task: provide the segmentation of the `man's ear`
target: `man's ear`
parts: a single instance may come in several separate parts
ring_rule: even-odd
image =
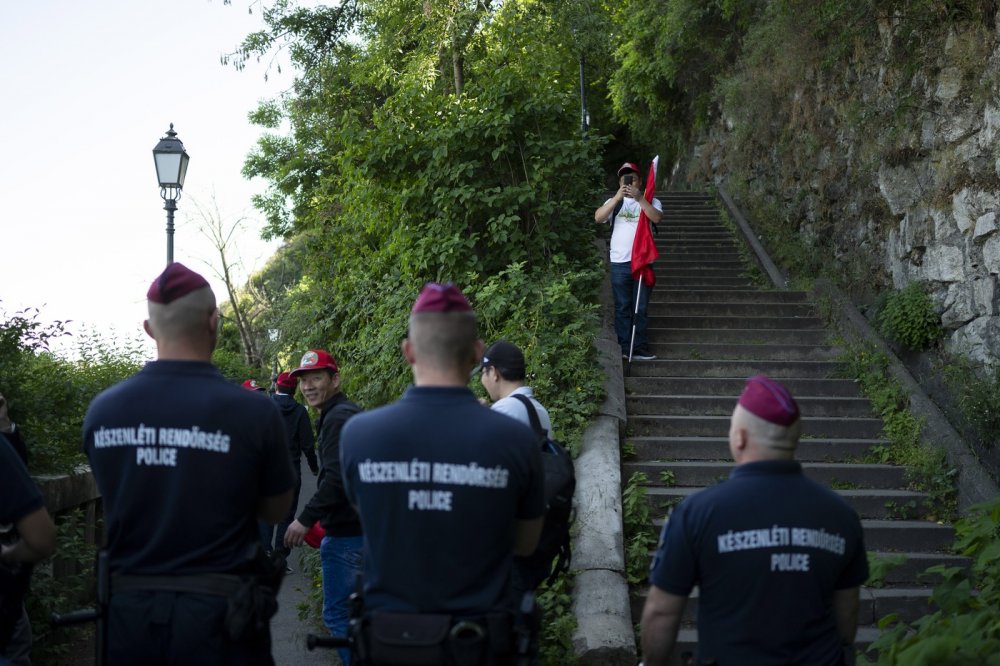
[[[151,338],[155,340],[155,336],[152,331],[149,320],[147,318],[143,323],[143,328],[147,335]]]
[[[402,340],[401,345],[401,349],[405,359],[410,366],[415,365],[415,357],[414,359],[412,344],[408,337]]]

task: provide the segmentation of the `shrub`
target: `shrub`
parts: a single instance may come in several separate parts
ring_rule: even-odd
[[[877,324],[880,332],[888,338],[909,349],[916,350],[926,349],[941,337],[943,332],[940,323],[940,318],[934,310],[932,301],[921,285],[915,282],[909,284],[902,290],[893,292],[887,297],[884,305],[877,315]]]
[[[963,568],[940,565],[928,568],[927,574],[939,574],[944,579],[934,590],[931,600],[940,609],[911,623],[900,622],[894,613],[878,623],[882,633],[869,647],[869,652],[878,652],[878,664],[994,664],[1000,648],[1000,625],[997,621],[996,609],[1000,603],[1000,497],[971,508],[969,516],[956,523],[955,551],[973,559],[971,578]]]

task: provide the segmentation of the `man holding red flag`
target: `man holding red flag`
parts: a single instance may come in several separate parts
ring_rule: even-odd
[[[649,293],[655,280],[650,264],[658,257],[649,227],[650,223],[658,223],[661,217],[662,205],[654,196],[656,159],[651,163],[645,196],[640,196],[639,166],[626,161],[618,170],[619,188],[616,194],[595,211],[595,221],[600,224],[610,222],[612,226],[610,249],[611,280],[615,309],[615,331],[623,356],[628,359],[631,348],[633,359],[650,360],[657,358],[649,349],[646,330]]]

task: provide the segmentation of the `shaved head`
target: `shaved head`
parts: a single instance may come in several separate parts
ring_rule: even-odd
[[[787,459],[793,458],[801,432],[801,419],[796,419],[790,426],[782,426],[760,418],[738,404],[732,415],[729,437],[731,451],[736,462],[749,462],[754,460]]]
[[[207,347],[209,357],[215,345],[217,330],[216,301],[214,294],[210,288],[206,287],[191,292],[166,304],[147,301],[149,317],[146,323],[147,332],[157,341],[158,345],[193,347],[202,350]]]
[[[456,311],[443,313],[431,312],[416,313],[411,315],[408,338],[415,358],[422,364],[444,371],[459,371],[467,374],[479,361],[477,345],[478,339],[477,323],[475,315],[470,311]]]

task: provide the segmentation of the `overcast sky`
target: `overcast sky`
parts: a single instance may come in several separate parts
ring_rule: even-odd
[[[220,55],[236,46],[244,35],[260,27],[259,15],[248,15],[246,0],[225,7],[221,0],[6,0],[0,3],[0,98],[0,309],[8,314],[25,307],[40,307],[43,320],[74,320],[73,329],[85,326],[130,338],[141,331],[147,287],[166,262],[166,215],[159,193],[151,151],[172,121],[191,158],[184,192],[175,221],[174,258],[207,276],[219,296],[224,290],[205,263],[214,259],[211,247],[195,226],[191,197],[209,205],[213,191],[225,219],[248,215],[252,219],[237,244],[246,271],[260,268],[277,245],[259,241],[260,218],[249,203],[252,194],[265,188],[262,182],[247,182],[240,174],[243,159],[260,132],[245,119],[260,99],[273,97],[291,85],[291,74],[272,71],[265,83],[263,66],[252,63],[242,72],[220,64]]]

